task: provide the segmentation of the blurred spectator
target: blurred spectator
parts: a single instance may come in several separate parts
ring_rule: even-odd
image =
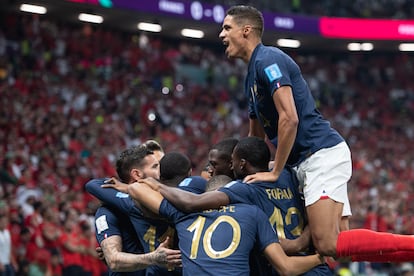
[[[28,276],[53,276],[51,264],[51,256],[50,252],[44,249],[41,249],[37,251],[36,257],[33,262],[30,263],[28,270]]]
[[[85,270],[83,258],[87,251],[87,249],[82,242],[82,237],[81,232],[78,226],[78,221],[79,217],[77,211],[74,209],[69,209],[63,222],[63,231],[61,236],[59,237],[59,241],[61,245],[60,251],[61,251],[63,261],[62,270],[62,276],[79,275],[86,275],[86,270]]]
[[[0,254],[0,276],[11,276],[15,275],[15,263],[13,258],[12,249],[11,237],[10,232],[8,229],[9,221],[7,213],[2,212],[0,215],[0,249],[1,247]],[[0,204],[5,204],[4,202],[0,202]]]
[[[403,276],[413,276],[414,274],[414,267],[412,263],[402,263],[400,266],[400,275]]]

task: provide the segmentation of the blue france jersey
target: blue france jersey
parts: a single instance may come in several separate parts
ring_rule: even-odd
[[[250,184],[246,184],[239,180],[230,183],[219,189],[219,191],[226,193],[230,200],[230,204],[239,203],[243,203],[255,205],[262,209],[267,216],[271,224],[277,232],[279,238],[295,239],[301,234],[306,222],[305,221],[304,203],[298,190],[298,185],[293,173],[288,169],[284,169],[281,174],[277,182],[262,182]]]
[[[103,179],[94,179],[89,181],[86,185],[86,190],[91,194],[103,202],[108,206],[115,209],[128,216],[138,237],[145,254],[154,251],[167,236],[169,236],[173,243],[175,232],[174,228],[169,224],[158,219],[152,219],[145,217],[141,209],[137,207],[131,197],[127,194],[123,193],[111,188],[103,188],[101,187],[106,179],[102,178]],[[167,271],[167,269],[155,266],[151,266],[147,268],[147,275],[170,275],[174,272]]]
[[[109,208],[105,206],[100,206],[95,215],[95,232],[96,238],[99,244],[105,239],[115,235],[122,237],[122,244],[123,252],[131,253],[136,254],[140,254],[144,253],[136,233],[135,232],[131,222],[127,216],[116,210]],[[146,275],[145,269],[133,272],[114,272],[108,269],[110,276],[126,275],[131,276],[142,276]]]
[[[270,244],[278,241],[274,231],[263,212],[255,206],[243,204],[239,204],[224,206],[219,210],[211,210],[195,213],[184,213],[178,210],[166,200],[163,200],[160,207],[160,214],[168,218],[175,223],[179,239],[179,245],[182,255],[183,271],[183,275],[219,275],[223,276],[228,275],[249,275],[249,254],[255,245],[261,252]]]
[[[266,46],[259,44],[255,49],[250,60],[248,67],[248,73],[245,80],[245,93],[249,102],[249,114],[250,118],[257,118],[263,127],[267,136],[275,146],[277,146],[278,114],[272,98],[275,91],[282,86],[291,86],[299,120],[297,135],[291,152],[287,161],[287,165],[295,165],[304,160],[306,157],[320,149],[334,146],[344,140],[337,131],[331,128],[330,124],[320,113],[316,107],[315,101],[307,84],[302,75],[299,67],[292,58],[276,47]]]

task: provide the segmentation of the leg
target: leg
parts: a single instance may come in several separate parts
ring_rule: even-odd
[[[336,253],[337,257],[352,257],[353,262],[354,261],[385,262],[389,262],[414,261],[414,236],[410,235],[401,235],[384,232],[377,232],[366,229],[352,229],[347,231],[342,231],[338,236]]]
[[[299,181],[303,186],[306,210],[307,212],[312,239],[315,247],[320,254],[327,256],[336,257],[336,245],[339,232],[350,228],[348,218],[351,214],[347,191],[347,185],[352,173],[352,163],[349,149],[345,143],[341,143],[334,147],[320,150],[312,155],[301,163],[295,170]]]
[[[341,228],[342,222],[342,210],[343,204],[328,198],[326,199],[320,199],[313,204],[306,207],[312,239],[315,247],[321,255],[336,257],[336,246],[337,238]]]
[[[414,236],[408,235],[399,235],[388,233],[382,233],[364,229],[349,229],[347,217],[351,214],[347,192],[347,183],[351,175],[351,161],[349,151],[343,143],[334,147],[318,151],[304,161],[295,169],[299,180],[303,186],[306,207],[312,239],[316,248],[320,254],[337,258],[351,258],[356,261],[389,262],[414,261]]]

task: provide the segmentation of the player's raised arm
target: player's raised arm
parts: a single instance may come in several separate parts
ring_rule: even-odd
[[[132,198],[137,201],[142,205],[149,209],[151,211],[156,214],[159,214],[159,208],[164,197],[162,196],[160,192],[154,190],[140,180],[139,182],[136,182],[132,184],[128,185],[128,192],[131,197]]]
[[[229,204],[229,199],[227,195],[223,192],[217,191],[206,192],[202,194],[196,194],[162,184],[151,178],[140,181],[141,183],[145,183],[152,188],[157,190],[171,203],[178,209],[184,212],[192,212],[218,208],[221,206]]]

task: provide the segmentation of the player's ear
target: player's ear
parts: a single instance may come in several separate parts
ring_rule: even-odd
[[[135,180],[136,181],[143,178],[143,173],[138,169],[133,169],[130,171],[130,175],[131,179]]]
[[[252,26],[250,25],[245,25],[243,28],[243,37],[247,37],[250,32],[251,32],[252,28]]]
[[[247,161],[243,158],[241,159],[240,160],[240,164],[239,162],[240,170],[243,171],[244,171],[246,167],[247,163]]]

